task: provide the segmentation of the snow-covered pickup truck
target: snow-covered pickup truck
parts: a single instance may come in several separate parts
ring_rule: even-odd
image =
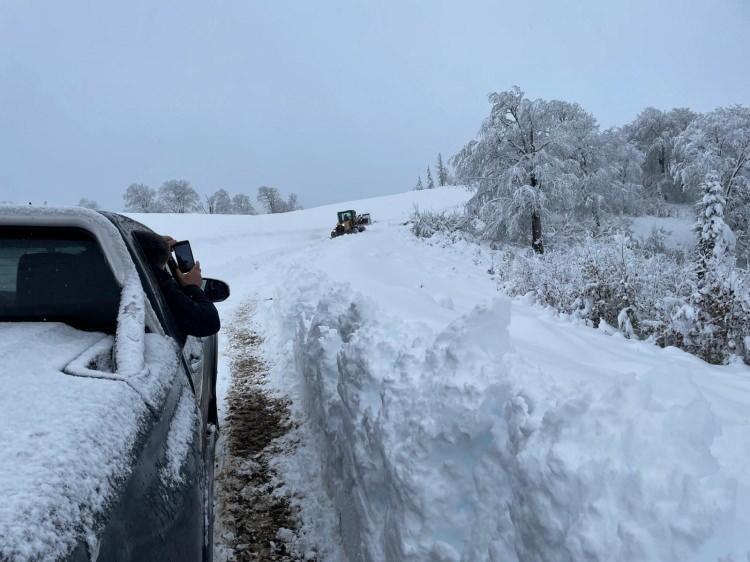
[[[0,519],[0,560],[211,560],[213,458],[216,415],[215,389],[217,356],[216,336],[199,339],[190,337],[183,347],[177,343],[175,324],[150,267],[132,233],[148,228],[124,216],[85,210],[0,206]],[[227,285],[210,279],[204,289],[212,301],[228,297]]]

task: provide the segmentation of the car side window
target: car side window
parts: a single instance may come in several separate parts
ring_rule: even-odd
[[[175,321],[167,304],[155,275],[150,265],[146,259],[134,234],[138,231],[151,231],[151,229],[127,217],[117,216],[116,220],[110,215],[110,219],[117,226],[121,233],[141,278],[141,282],[165,332],[177,340],[177,330]]]

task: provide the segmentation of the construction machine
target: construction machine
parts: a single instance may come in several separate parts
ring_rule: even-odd
[[[370,215],[366,214],[358,216],[355,210],[347,210],[337,212],[337,224],[331,232],[331,239],[344,234],[349,234],[361,232],[365,230],[365,224],[370,224]]]

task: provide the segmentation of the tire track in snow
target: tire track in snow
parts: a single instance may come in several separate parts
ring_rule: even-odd
[[[289,561],[301,559],[289,547],[298,529],[297,517],[285,496],[276,493],[282,483],[269,465],[274,456],[288,452],[295,443],[282,439],[291,429],[288,400],[271,395],[265,387],[269,367],[263,359],[261,349],[262,337],[251,329],[252,305],[245,305],[239,309],[234,320],[227,329],[231,382],[226,399],[226,415],[217,451],[217,473],[215,505],[215,558],[218,562],[267,560]]]

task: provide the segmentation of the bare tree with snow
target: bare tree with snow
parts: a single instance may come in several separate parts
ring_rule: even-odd
[[[224,189],[220,189],[206,197],[206,209],[209,214],[232,214],[232,201],[228,192]]]
[[[696,119],[696,114],[687,108],[676,108],[667,112],[649,106],[639,114],[634,121],[623,128],[626,138],[636,146],[643,154],[642,170],[644,187],[653,189],[666,200],[672,202],[683,202],[690,199],[691,195],[685,192],[679,182],[675,182],[673,173],[675,139]]]
[[[232,213],[242,215],[251,215],[256,213],[255,209],[253,205],[249,196],[244,194],[235,194],[232,199]]]
[[[528,100],[517,86],[511,90],[490,95],[491,110],[476,139],[467,144],[453,159],[458,179],[466,183],[480,183],[477,192],[470,202],[469,209],[482,218],[486,225],[484,236],[496,239],[504,237],[523,238],[524,224],[531,226],[531,245],[535,252],[544,253],[542,216],[548,209],[571,210],[577,195],[574,190],[581,176],[592,172],[593,143],[597,142],[598,129],[595,119],[578,105],[560,101]]]
[[[287,199],[286,203],[286,207],[287,211],[291,211],[300,210],[303,208],[299,202],[298,197],[296,193],[290,193]]]
[[[198,194],[188,181],[184,180],[170,180],[163,183],[159,190],[159,205],[164,212],[173,213],[186,213],[201,211],[201,202]]]
[[[155,190],[146,185],[137,183],[133,183],[127,188],[123,197],[126,211],[144,213],[156,212],[158,209],[157,198],[157,194]]]
[[[288,209],[286,203],[282,198],[278,189],[274,187],[264,186],[260,186],[258,190],[257,200],[266,211],[266,212],[271,214],[284,212]]]

